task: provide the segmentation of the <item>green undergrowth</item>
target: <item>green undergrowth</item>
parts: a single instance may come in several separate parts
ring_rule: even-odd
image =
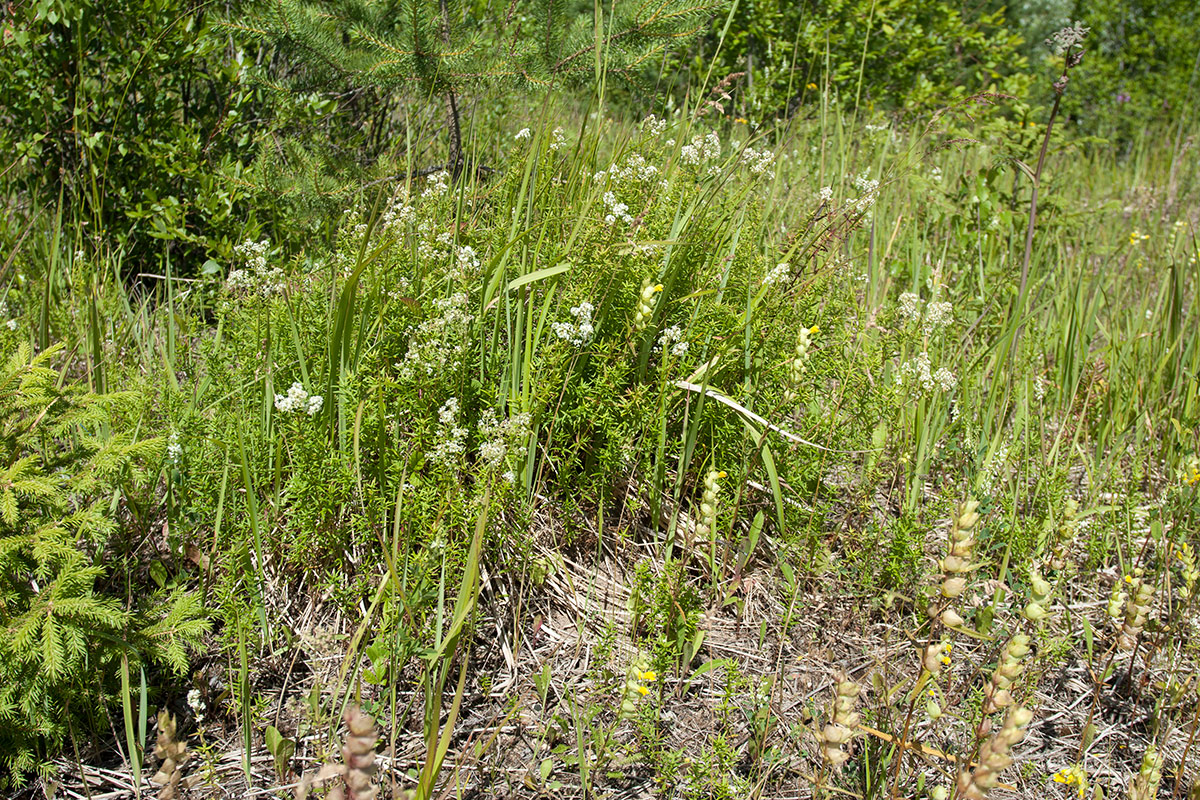
[[[826,107],[820,120],[770,130],[680,113],[636,125],[549,108],[526,130],[502,131],[503,162],[492,177],[440,175],[368,187],[340,217],[336,242],[287,253],[265,240],[243,243],[234,259],[131,288],[121,280],[120,252],[46,217],[15,257],[3,345],[17,389],[2,395],[8,470],[2,480],[0,718],[16,721],[25,748],[6,752],[10,768],[42,767],[69,739],[107,750],[110,727],[136,773],[149,751],[146,708],[183,707],[227,720],[253,749],[269,723],[252,674],[304,636],[294,616],[304,597],[357,622],[337,685],[318,692],[310,716],[331,725],[351,697],[394,719],[403,692],[418,690],[429,753],[417,785],[432,793],[464,690],[460,679],[484,571],[535,587],[547,577],[546,547],[581,561],[618,553],[635,589],[629,637],[646,655],[634,673],[686,676],[703,661],[699,612],[738,614],[748,576],[762,575],[788,608],[833,581],[881,612],[922,615],[932,567],[927,541],[968,497],[987,521],[973,542],[972,576],[1010,586],[957,623],[987,635],[1000,608],[1032,591],[1030,568],[1066,552],[1082,568],[1164,576],[1195,523],[1199,410],[1195,163],[1148,140],[1124,161],[1057,139],[1043,183],[1027,296],[1018,294],[1035,140],[1024,125],[946,115],[915,131],[856,125]],[[688,773],[714,793],[744,756],[714,745],[705,764],[676,764],[643,725],[640,754],[672,786]],[[626,721],[594,708],[592,756],[561,761],[586,787],[601,776]],[[74,604],[57,645],[45,611],[36,637],[26,620],[57,590]],[[747,710],[762,757],[775,735],[761,704]],[[217,663],[229,678],[223,691],[199,679]],[[761,676],[747,676],[739,696],[754,696]],[[909,722],[883,714],[898,734]]]

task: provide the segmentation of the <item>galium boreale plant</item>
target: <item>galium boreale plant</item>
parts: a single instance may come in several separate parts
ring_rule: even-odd
[[[137,589],[132,595],[145,597],[144,603],[129,605],[125,579],[109,593],[105,566],[122,558],[113,501],[146,486],[154,474],[147,467],[162,463],[166,442],[160,438],[137,440],[125,430],[127,417],[141,405],[133,393],[98,395],[76,386],[50,366],[64,352],[61,344],[34,356],[24,342],[11,351],[0,367],[0,462],[7,465],[0,473],[0,718],[1,788],[44,764],[42,758],[63,742],[70,726],[86,731],[82,710],[104,705],[120,665],[136,667],[147,659],[161,661],[179,674],[188,666],[187,650],[209,628],[195,595],[178,590],[167,598]]]

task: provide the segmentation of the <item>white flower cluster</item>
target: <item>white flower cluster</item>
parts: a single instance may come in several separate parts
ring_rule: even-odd
[[[323,406],[323,397],[319,395],[309,395],[300,382],[293,382],[286,395],[275,394],[274,399],[275,408],[282,413],[289,413],[304,412],[309,416],[313,416],[320,412]]]
[[[531,129],[527,127],[520,130],[514,137],[515,140],[523,140],[531,138]]]
[[[464,281],[474,274],[481,264],[478,255],[474,249],[469,245],[465,245],[458,248],[456,256],[456,268],[452,277],[460,281]]]
[[[201,697],[201,693],[199,689],[194,688],[188,691],[186,699],[188,705],[192,711],[197,724],[204,722],[204,704]]]
[[[938,390],[945,393],[953,391],[957,386],[957,379],[953,372],[944,366],[933,371],[929,353],[924,351],[913,358],[903,363],[899,370],[899,382],[902,387],[915,385],[921,392],[928,393]]]
[[[421,196],[425,198],[438,197],[445,194],[449,188],[449,183],[450,173],[446,170],[441,170],[428,176],[428,185],[423,191]]]
[[[612,191],[607,191],[603,196],[603,201],[608,210],[604,219],[606,224],[612,225],[619,220],[626,224],[631,224],[634,218],[628,213],[629,209],[627,204],[618,200]]]
[[[267,268],[267,253],[270,247],[269,239],[258,242],[247,240],[235,248],[235,255],[244,260],[246,267],[230,271],[226,280],[226,289],[232,293],[258,293],[264,296],[282,293],[286,288],[283,271],[279,267]]]
[[[985,495],[991,495],[1001,477],[1005,474],[1008,457],[1009,447],[1006,442],[993,454],[984,467],[979,486],[980,494]]]
[[[950,301],[931,300],[926,308],[923,330],[928,337],[938,330],[949,326],[954,322],[953,305]]]
[[[590,302],[584,301],[578,305],[570,308],[570,313],[576,322],[558,322],[552,323],[552,331],[561,339],[568,340],[577,347],[581,347],[591,341],[594,336],[594,328],[592,317],[595,308]]]
[[[866,123],[864,126],[864,130],[869,133],[877,133],[889,130],[891,126],[885,123],[879,124]]]
[[[397,364],[399,377],[409,381],[418,375],[430,377],[461,366],[459,359],[465,351],[464,343],[465,333],[474,316],[467,311],[469,299],[466,293],[458,292],[444,298],[435,299],[434,305],[437,315],[423,322],[410,332],[411,338],[404,360]]]
[[[833,190],[831,186],[825,186],[820,189],[819,198],[822,203],[829,203],[833,197]]]
[[[438,442],[434,449],[426,453],[426,458],[433,463],[449,466],[454,465],[466,449],[467,429],[458,425],[458,417],[460,409],[459,400],[455,397],[450,397],[438,410],[439,424],[437,435]]]
[[[773,179],[775,175],[772,165],[774,161],[774,154],[769,150],[758,151],[748,147],[741,153],[741,163],[747,166],[753,175],[766,175],[768,179]]]
[[[677,357],[681,357],[687,353],[689,346],[688,342],[683,340],[683,332],[678,325],[673,325],[663,331],[654,350],[656,352],[669,351],[670,355]]]
[[[922,313],[921,307],[924,302],[917,293],[911,292],[904,292],[898,297],[899,313],[902,319],[907,323],[914,323],[920,321]]]
[[[557,151],[567,144],[564,134],[564,129],[561,127],[556,127],[552,133],[552,140],[549,146],[550,151]]]
[[[879,180],[869,179],[869,171],[864,171],[862,174],[855,177],[854,183],[860,194],[855,203],[855,209],[860,213],[866,213],[874,204],[878,194]]]
[[[1060,55],[1080,44],[1084,41],[1091,28],[1083,26],[1081,22],[1076,21],[1074,25],[1065,27],[1057,31],[1049,38],[1045,40],[1045,45],[1053,50],[1056,55]]]
[[[607,174],[614,183],[638,182],[643,183],[649,182],[659,175],[659,169],[654,165],[649,163],[641,153],[631,153],[625,160],[624,164],[614,164],[608,169]],[[596,175],[601,176],[606,174],[602,171]]]
[[[784,283],[791,279],[790,265],[786,262],[781,262],[769,271],[763,278],[763,285],[770,286],[781,283]]]
[[[940,183],[943,181],[943,173],[941,167],[935,166],[930,169],[929,176],[933,181]]]
[[[721,150],[721,145],[719,137],[716,132],[711,132],[705,136],[698,135],[693,138],[690,144],[684,145],[680,151],[680,158],[685,165],[698,165],[703,162],[713,160],[720,156]]]
[[[420,224],[419,229],[423,236],[421,241],[418,245],[417,253],[419,258],[425,261],[437,261],[447,258],[450,254],[454,239],[454,234],[450,231],[443,231],[433,235],[434,226],[431,221],[426,220]]]
[[[177,465],[181,462],[183,450],[179,440],[178,431],[172,431],[168,440],[167,451],[167,459],[172,465]]]
[[[658,138],[664,133],[668,126],[668,121],[664,119],[660,119],[652,114],[643,120],[641,127],[643,133],[648,136],[654,138]]]
[[[402,183],[398,188],[391,201],[382,216],[382,231],[387,232],[412,224],[416,219],[416,211],[410,203],[410,191],[407,183]]]
[[[936,299],[940,291],[940,287],[934,289],[934,297],[927,305],[916,292],[903,292],[898,299],[898,312],[905,325],[923,321],[922,328],[925,336],[930,336],[954,323],[953,304],[948,301],[940,301]]]
[[[488,409],[482,414],[478,427],[479,434],[482,442],[480,446],[480,457],[487,466],[495,468],[503,464],[511,448],[530,434],[531,414],[523,412],[499,421],[493,409]]]

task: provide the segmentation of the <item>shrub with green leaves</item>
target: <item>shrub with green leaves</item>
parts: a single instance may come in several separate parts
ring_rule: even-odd
[[[34,356],[24,343],[11,352],[0,369],[0,449],[4,452],[0,477],[0,752],[10,776],[46,767],[42,757],[61,744],[73,723],[77,732],[85,730],[110,695],[118,662],[135,665],[154,659],[181,673],[187,666],[187,648],[209,628],[194,594],[178,590],[165,597],[141,591],[126,540],[122,542],[123,499],[151,483],[165,446],[162,438],[136,439],[129,421],[140,405],[134,393],[98,395],[73,386],[65,374],[48,366],[63,352],[60,345]],[[127,567],[126,576],[108,567],[115,564]]]

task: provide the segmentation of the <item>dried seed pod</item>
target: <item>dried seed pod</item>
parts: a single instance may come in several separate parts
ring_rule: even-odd
[[[1032,719],[1033,713],[1022,707],[1014,707],[1009,710],[1000,731],[983,743],[978,754],[978,765],[973,771],[965,768],[960,771],[958,779],[958,796],[971,800],[984,800],[988,792],[998,784],[1000,773],[1013,763],[1010,753],[1011,749],[1023,739],[1026,727]]]
[[[1137,640],[1145,626],[1154,594],[1154,586],[1138,577],[1133,581],[1133,594],[1126,603],[1124,611],[1124,621],[1121,632],[1118,638],[1118,647],[1123,650],[1129,650],[1135,648]]]
[[[163,787],[158,794],[159,800],[175,800],[178,796],[178,787],[183,774],[182,766],[187,760],[189,756],[185,742],[177,740],[177,723],[175,718],[164,708],[159,713],[157,719],[158,732],[154,753],[163,762],[150,781]]]
[[[852,739],[860,721],[859,715],[855,709],[861,690],[860,685],[850,680],[841,672],[835,675],[835,695],[831,711],[830,722],[825,725],[817,737],[821,740],[823,758],[836,770],[849,759],[849,755],[842,747]]]

